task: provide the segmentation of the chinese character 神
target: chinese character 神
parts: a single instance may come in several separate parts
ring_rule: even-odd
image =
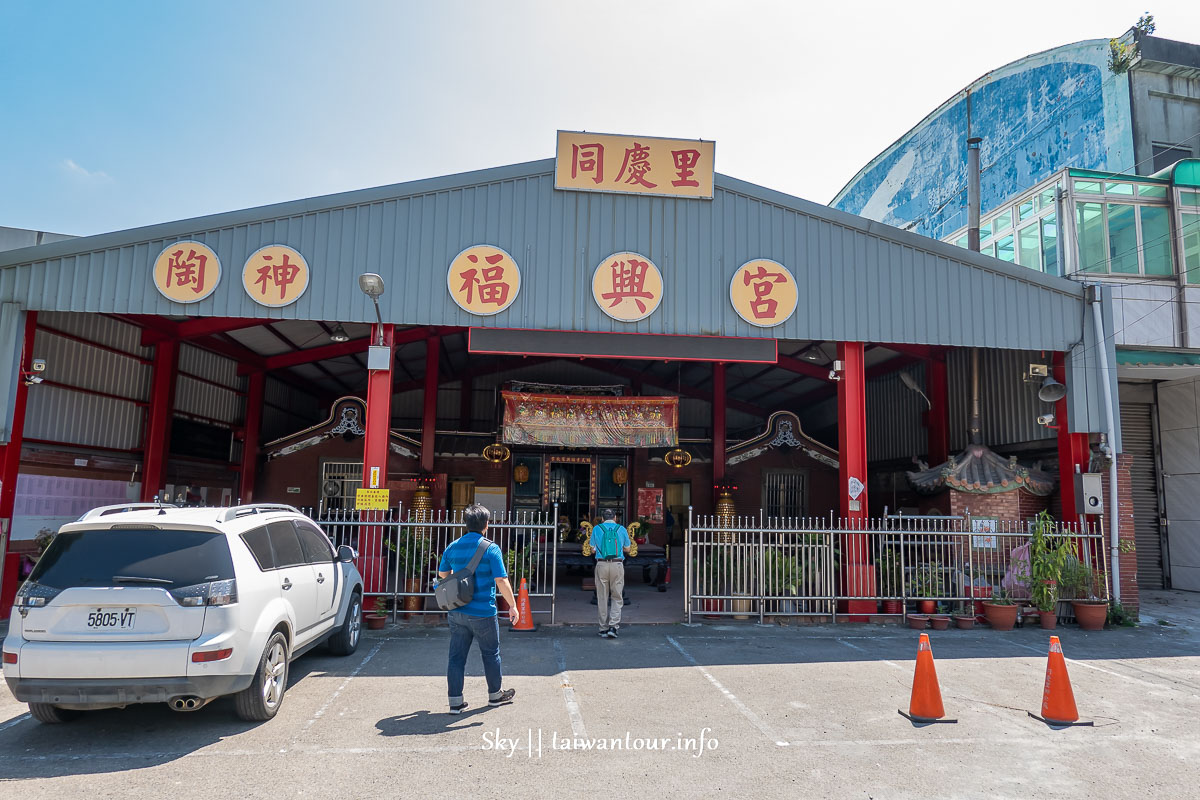
[[[634,142],[633,147],[626,149],[623,163],[616,180],[621,181],[628,168],[629,176],[623,181],[627,184],[640,184],[648,188],[654,188],[658,185],[648,182],[646,174],[651,170],[651,165],[649,160],[650,150],[648,146],[644,146]]]
[[[693,187],[698,187],[699,183],[692,177],[701,155],[699,150],[672,150],[673,163],[680,177],[672,181],[672,185],[676,187],[686,186]]]
[[[628,261],[616,260],[610,265],[612,285],[612,290],[601,295],[601,299],[611,299],[610,309],[616,306],[623,300],[632,298],[643,314],[646,310],[646,306],[641,299],[654,300],[653,294],[645,290],[645,280],[649,266],[648,262],[630,258]]]
[[[599,184],[603,182],[603,168],[604,150],[603,145],[596,143],[591,144],[572,145],[572,170],[571,175],[574,179],[579,172],[592,172],[594,183]]]
[[[463,284],[459,291],[467,291],[467,305],[473,302],[473,289],[478,286],[479,302],[504,306],[507,301],[511,286],[504,281],[504,267],[499,264],[504,258],[504,254],[499,253],[483,258],[488,265],[479,270],[467,269],[458,276],[463,279]],[[472,263],[478,263],[478,255],[472,254],[466,257]]]
[[[753,287],[755,299],[750,302],[752,312],[757,319],[773,319],[776,315],[778,307],[778,302],[768,297],[777,283],[786,283],[787,279],[782,273],[768,271],[761,263],[757,268],[757,273],[751,274],[750,270],[746,270],[743,274],[744,285],[750,286],[753,281]]]
[[[172,285],[173,277],[177,286],[182,287],[190,285],[195,294],[202,294],[205,286],[205,268],[208,257],[202,254],[198,254],[192,248],[185,259],[182,248],[171,254],[168,261],[166,284],[168,288]]]
[[[300,273],[300,267],[289,262],[287,253],[283,253],[282,258],[282,263],[278,264],[267,263],[257,270],[258,278],[254,283],[261,286],[260,291],[264,298],[267,294],[267,282],[270,281],[280,292],[280,300],[286,299],[287,287],[292,284]],[[263,255],[261,260],[269,262],[273,260],[273,255]]]

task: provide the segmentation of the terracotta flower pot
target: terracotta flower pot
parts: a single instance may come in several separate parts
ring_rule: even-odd
[[[424,597],[419,595],[422,588],[422,583],[420,579],[407,579],[405,586],[406,595],[403,599],[403,609],[407,612],[413,612],[420,611],[424,605]],[[405,618],[412,618],[413,614],[409,613],[405,613]]]
[[[935,614],[930,617],[930,623],[933,630],[947,630],[950,623],[950,617],[947,615],[943,615]]]
[[[702,616],[709,619],[719,619],[719,613],[722,609],[722,601],[718,599],[706,599],[701,602],[704,612],[713,612],[711,613],[706,613]]]
[[[956,628],[961,629],[972,629],[976,618],[972,615],[955,615],[953,618]]]
[[[1039,613],[1041,629],[1052,630],[1056,629],[1057,615],[1055,611],[1040,611]]]
[[[920,613],[926,615],[933,614],[936,609],[936,601],[927,599],[923,600],[919,600],[917,604]]]
[[[884,600],[882,603],[882,613],[890,615],[899,615],[903,613],[903,602],[899,600]]]
[[[1002,605],[984,601],[983,604],[985,618],[992,628],[999,631],[1011,631],[1015,626],[1019,609],[1018,605]]]
[[[1072,600],[1072,606],[1075,617],[1081,629],[1095,631],[1103,629],[1107,618],[1108,604],[1103,601],[1084,601]]]
[[[908,616],[907,620],[910,628],[917,630],[924,630],[929,619],[929,616],[918,614]]]
[[[383,614],[367,614],[363,616],[369,630],[379,630],[385,627],[387,617]]]

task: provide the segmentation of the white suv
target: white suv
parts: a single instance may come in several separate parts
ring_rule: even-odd
[[[349,655],[357,649],[361,624],[362,582],[350,547],[335,549],[315,522],[290,506],[260,504],[227,508],[177,508],[153,503],[96,508],[75,522],[63,526],[17,594],[9,630],[2,647],[4,676],[15,698],[28,703],[33,716],[44,723],[63,722],[84,710],[166,701],[175,711],[192,711],[221,696],[234,694],[238,716],[248,720],[268,720],[278,712],[286,689],[289,661],[324,641],[336,654]]]

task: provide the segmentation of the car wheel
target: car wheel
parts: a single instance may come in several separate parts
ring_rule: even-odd
[[[250,686],[235,695],[235,706],[237,715],[243,720],[252,721],[266,721],[272,719],[280,709],[287,686],[288,664],[287,639],[282,632],[276,632],[269,639]]]
[[[83,712],[75,709],[65,709],[48,703],[28,703],[30,713],[34,719],[46,724],[59,724],[79,718]]]
[[[353,654],[357,649],[360,639],[362,620],[362,602],[361,593],[355,590],[350,600],[345,621],[341,627],[332,635],[328,641],[329,650],[336,655],[345,656]]]

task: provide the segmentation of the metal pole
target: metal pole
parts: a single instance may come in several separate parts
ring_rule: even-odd
[[[1099,286],[1094,284],[1088,287],[1092,307],[1098,359],[1100,364],[1100,379],[1102,383],[1105,406],[1105,418],[1107,434],[1107,443],[1101,447],[1107,447],[1110,462],[1109,469],[1110,531],[1110,556],[1112,583],[1112,596],[1115,603],[1120,603],[1119,524],[1119,499],[1117,483],[1117,453],[1115,447],[1115,424],[1114,405],[1110,380],[1110,371],[1102,318],[1102,298]]]
[[[968,196],[968,249],[976,252],[980,252],[980,215],[981,211],[980,194],[980,164],[979,160],[981,137],[972,137],[967,139],[967,148],[968,164],[967,168]]]
[[[558,538],[557,531],[558,509],[558,503],[554,503],[554,508],[553,515],[549,521],[549,530],[551,539],[553,543],[552,568],[551,601],[551,624],[555,624],[556,600],[557,564]]]
[[[691,568],[693,525],[693,507],[688,505],[688,524],[685,537],[684,590],[685,609],[688,625],[692,624],[691,579]]]

